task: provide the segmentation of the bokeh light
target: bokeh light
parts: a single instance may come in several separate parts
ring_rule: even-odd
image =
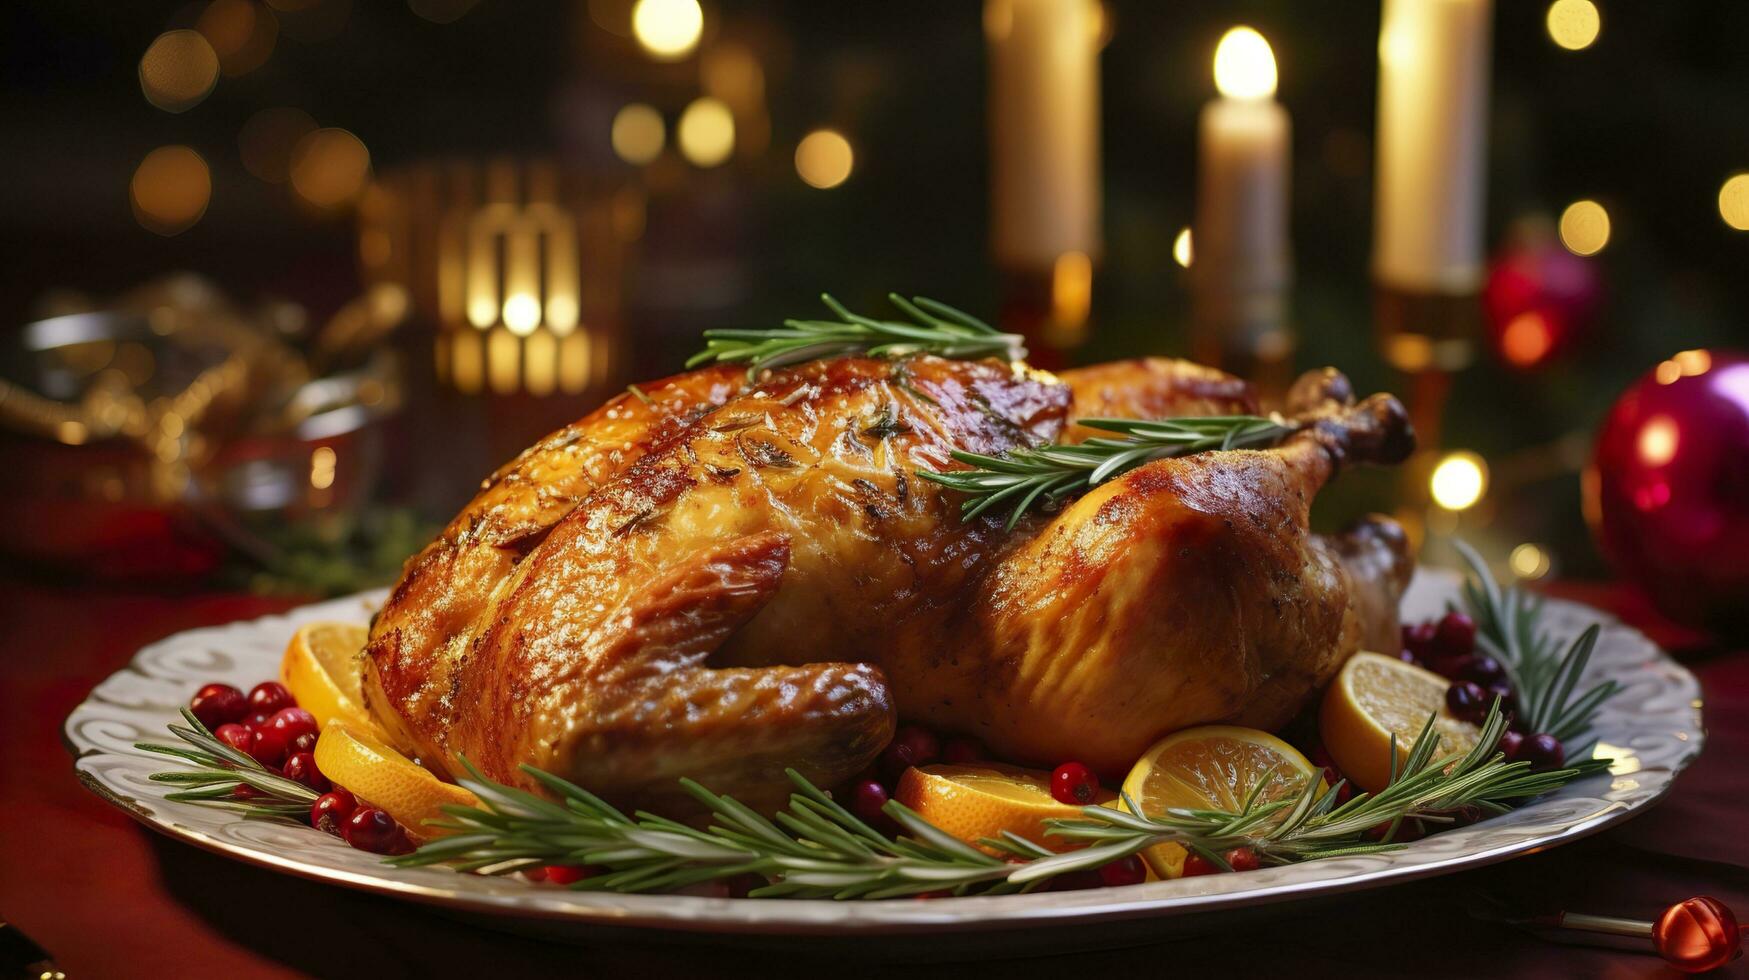
[[[1501,352],[1507,361],[1517,367],[1530,367],[1542,361],[1553,348],[1554,337],[1547,318],[1541,313],[1534,311],[1526,311],[1512,318],[1507,324],[1500,337]]]
[[[1266,39],[1253,28],[1242,26],[1228,30],[1218,43],[1214,58],[1214,72],[1217,89],[1223,96],[1241,99],[1261,99],[1273,95],[1277,85],[1277,70],[1272,51]]]
[[[149,103],[168,112],[181,113],[197,105],[214,89],[220,70],[219,57],[207,39],[196,30],[172,30],[158,36],[147,49],[140,61],[138,71],[142,92]]]
[[[610,138],[614,153],[626,162],[635,165],[643,165],[652,162],[661,154],[666,142],[665,124],[660,114],[651,106],[639,103],[624,105],[612,119]]]
[[[651,56],[660,60],[678,60],[687,56],[697,47],[703,28],[703,12],[697,0],[638,0],[632,11],[632,28],[635,37]]]
[[[293,153],[299,142],[318,128],[316,121],[307,113],[295,107],[280,107],[260,110],[243,125],[238,138],[239,151],[243,165],[252,175],[268,183],[285,183],[289,178]]]
[[[368,148],[354,135],[341,128],[323,128],[310,133],[298,142],[293,151],[289,175],[293,188],[305,201],[319,208],[327,209],[338,208],[356,199],[365,189],[371,172]]]
[[[1546,576],[1551,569],[1552,561],[1546,550],[1533,543],[1525,542],[1515,547],[1509,555],[1508,564],[1514,575],[1521,579],[1535,580]]]
[[[1642,427],[1637,437],[1636,448],[1642,463],[1649,467],[1659,467],[1667,464],[1675,458],[1679,443],[1679,431],[1675,420],[1668,415],[1660,414],[1649,418]]]
[[[240,76],[256,69],[266,62],[274,49],[278,34],[278,22],[271,11],[251,0],[213,0],[201,14],[197,22],[197,29],[210,43],[218,57],[222,71],[228,77]]]
[[[830,129],[818,129],[805,136],[798,145],[795,154],[795,164],[798,175],[808,185],[822,190],[839,186],[851,175],[854,164],[854,152],[849,142],[842,134]]]
[[[705,97],[693,101],[683,112],[677,128],[677,140],[682,153],[688,161],[699,167],[713,167],[725,162],[733,151],[735,140],[735,126],[732,114],[725,104],[713,98]]]
[[[1592,0],[1555,0],[1547,10],[1546,25],[1550,38],[1560,47],[1570,50],[1582,50],[1592,45],[1599,35],[1601,26],[1600,12]]]
[[[207,164],[197,152],[187,146],[173,145],[152,150],[138,165],[130,183],[130,197],[136,219],[144,227],[161,235],[170,236],[180,233],[198,222],[211,202],[211,176]]]
[[[1486,464],[1479,455],[1466,451],[1458,451],[1446,455],[1433,470],[1430,480],[1430,489],[1434,502],[1447,511],[1462,511],[1473,507],[1485,493],[1488,479]]]
[[[1193,260],[1193,240],[1192,229],[1187,226],[1180,230],[1173,243],[1172,251],[1174,260],[1180,267],[1189,268]]]
[[[1592,200],[1580,200],[1568,206],[1563,212],[1559,220],[1559,235],[1566,248],[1576,255],[1589,256],[1601,251],[1608,243],[1611,235],[1611,225],[1609,215],[1602,205]]]
[[[1718,206],[1721,217],[1729,227],[1741,231],[1749,231],[1749,173],[1741,173],[1728,178],[1721,187],[1718,198]]]

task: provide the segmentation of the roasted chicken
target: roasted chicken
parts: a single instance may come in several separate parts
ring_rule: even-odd
[[[1346,463],[1401,461],[1413,444],[1400,404],[1381,394],[1356,404],[1345,378],[1330,370],[1302,377],[1283,410],[1300,428],[1276,449],[1214,452],[1148,463],[1006,533],[1000,517],[959,518],[960,495],[916,475],[956,467],[952,450],[986,453],[1089,436],[1078,417],[1238,414],[1258,407],[1242,380],[1164,358],[1121,362],[1051,376],[1016,365],[916,357],[899,361],[839,358],[776,371],[749,385],[742,370],[716,367],[637,387],[538,444],[487,480],[480,494],[407,568],[370,632],[365,687],[372,710],[432,767],[451,770],[462,755],[495,779],[533,786],[516,767],[529,762],[625,804],[673,806],[677,777],[689,774],[758,806],[786,794],[785,766],[827,786],[855,774],[884,747],[900,716],[982,739],[1002,758],[1048,766],[1071,756],[1117,776],[1161,733],[1207,721],[1279,726],[1355,649],[1389,639],[1410,566],[1400,529],[1378,518],[1331,539],[1308,532],[1311,498]]]

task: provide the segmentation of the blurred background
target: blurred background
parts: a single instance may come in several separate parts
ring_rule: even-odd
[[[6,560],[37,574],[320,594],[384,582],[491,467],[633,381],[677,371],[704,327],[764,325],[818,314],[822,290],[873,313],[889,290],[935,297],[1025,331],[1046,365],[1191,351],[1265,379],[1334,363],[1363,389],[1404,391],[1431,446],[1407,471],[1348,478],[1321,503],[1321,521],[1371,509],[1395,510],[1430,539],[1461,533],[1519,577],[1599,577],[1608,569],[1581,507],[1581,483],[1609,407],[1645,377],[1670,383],[1707,376],[1714,351],[1749,342],[1749,126],[1749,3],[1508,0],[1436,31],[1415,64],[1444,65],[1451,102],[1417,117],[1460,130],[1439,159],[1476,152],[1485,181],[1456,176],[1431,198],[1475,215],[1474,239],[1446,256],[1457,275],[1426,291],[1392,282],[1381,223],[1381,5],[1369,3],[1010,0],[844,4],[740,0],[199,0],[183,3],[24,0],[5,8],[0,219],[9,246],[0,285],[0,442],[8,459]],[[1240,227],[1278,207],[1281,240],[1251,245],[1268,282],[1199,306],[1196,225],[1214,235],[1225,195],[1237,195]],[[1222,189],[1220,101],[1271,111],[1256,187]],[[1239,23],[1266,38],[1274,88],[1216,83],[1216,44]]]

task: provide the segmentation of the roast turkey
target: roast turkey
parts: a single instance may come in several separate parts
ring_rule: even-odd
[[[370,630],[365,689],[372,712],[429,766],[453,774],[461,756],[497,780],[539,789],[518,767],[530,763],[626,805],[672,806],[683,774],[762,806],[787,793],[786,766],[829,786],[864,769],[890,740],[898,717],[983,740],[999,758],[1046,767],[1072,757],[1117,776],[1160,734],[1219,719],[1270,728],[1283,724],[1354,650],[1390,640],[1410,565],[1401,529],[1377,517],[1328,539],[1307,528],[1313,495],[1343,465],[1401,461],[1413,446],[1402,407],[1387,394],[1356,402],[1344,377],[1328,369],[1302,377],[1281,409],[1297,430],[1276,448],[1211,452],[1148,463],[1008,532],[1000,515],[961,520],[962,495],[917,475],[960,467],[954,449],[987,454],[1092,435],[1076,418],[1232,414],[1258,410],[1246,383],[1213,370],[1166,358],[1119,362],[1052,376],[1017,364],[917,357],[895,360],[838,357],[747,378],[743,368],[715,367],[637,386],[531,448],[485,481],[481,492],[408,567]]]

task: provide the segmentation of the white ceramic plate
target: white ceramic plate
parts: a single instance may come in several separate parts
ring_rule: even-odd
[[[68,718],[63,729],[84,785],[161,833],[247,862],[344,886],[421,901],[458,913],[492,917],[499,928],[585,938],[628,933],[763,944],[880,935],[926,940],[936,950],[1076,945],[1192,930],[1211,913],[1310,899],[1458,871],[1578,839],[1617,823],[1657,802],[1703,747],[1700,690],[1694,677],[1638,633],[1585,606],[1550,600],[1545,616],[1558,636],[1573,636],[1595,619],[1606,623],[1589,670],[1592,678],[1613,677],[1624,686],[1596,718],[1601,751],[1619,759],[1612,772],[1575,783],[1502,817],[1432,836],[1395,852],[1312,862],[1244,873],[1084,891],[912,901],[761,900],[584,893],[434,868],[396,870],[310,827],[241,819],[230,812],[165,801],[166,787],[146,779],[169,761],[133,748],[136,740],[171,741],[165,727],[201,683],[224,681],[245,688],[274,675],[286,641],[297,624],[317,620],[366,620],[382,593],[369,593],[300,608],[288,614],[181,633],[141,650],[128,667],[105,680]],[[1422,573],[1404,603],[1411,619],[1435,615],[1459,588],[1455,575]]]

